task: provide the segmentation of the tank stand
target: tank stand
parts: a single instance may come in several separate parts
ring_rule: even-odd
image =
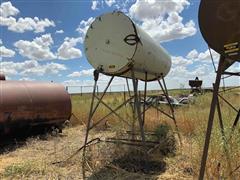
[[[162,84],[160,80],[158,78],[158,82],[162,90],[164,95],[166,98],[168,102],[169,107],[170,105],[171,114],[170,118],[172,119],[175,125],[176,130],[179,140],[181,146],[182,146],[182,142],[179,130],[175,116],[173,105],[171,104],[168,92],[165,81],[164,77],[162,77],[163,85]]]
[[[86,154],[86,149],[89,145],[89,134],[92,129],[98,125],[108,117],[111,115],[117,116],[120,121],[127,125],[131,130],[132,135],[131,140],[124,139],[124,144],[131,145],[135,145],[148,146],[149,141],[146,140],[144,126],[146,111],[151,108],[155,109],[159,112],[163,114],[174,121],[180,142],[181,142],[180,134],[179,134],[176,120],[174,114],[174,110],[170,101],[168,94],[167,88],[165,82],[164,77],[158,77],[158,82],[163,93],[166,97],[168,99],[168,103],[170,107],[171,114],[169,114],[158,107],[153,103],[146,103],[147,91],[147,77],[148,75],[146,71],[145,76],[143,98],[138,88],[139,84],[137,78],[136,80],[134,71],[130,68],[133,90],[132,92],[129,85],[128,78],[126,78],[126,81],[128,93],[128,99],[125,94],[124,100],[121,104],[114,108],[110,107],[108,104],[103,101],[103,99],[114,78],[114,76],[111,77],[103,92],[98,95],[96,95],[97,84],[99,76],[100,71],[96,70],[94,72],[94,84],[91,101],[90,109],[88,119],[86,126],[86,131],[83,148],[82,161],[82,169],[83,179],[86,179],[86,168],[90,169],[87,161]],[[117,111],[124,107],[127,108],[127,104],[131,107],[132,111],[132,123],[129,121],[124,119]],[[93,122],[93,117],[98,108],[100,104],[107,108],[110,112],[103,117],[97,120],[95,118]],[[136,139],[136,134],[137,136],[136,130],[135,123],[137,119],[139,128],[141,140]],[[123,139],[117,139],[111,138],[103,141],[106,142],[113,143],[117,141],[121,143]],[[163,83],[161,83],[160,78],[162,78]]]
[[[229,102],[220,95],[221,91],[219,91],[221,76],[225,74],[225,58],[221,55],[218,67],[216,79],[214,84],[213,85],[213,92],[210,110],[206,134],[202,157],[200,170],[199,175],[199,180],[203,180],[204,178],[205,170],[207,161],[209,145],[210,144],[211,134],[212,131],[214,118],[215,110],[217,107],[217,112],[220,126],[220,130],[222,135],[222,137],[224,144],[224,151],[228,162],[228,174],[231,178],[233,172],[231,163],[230,156],[227,146],[228,141],[225,135],[221,109],[219,102],[219,98],[220,98],[232,108],[237,114],[236,118],[232,126],[232,131],[229,139],[231,138],[235,128],[239,120],[239,112],[240,110],[238,110]],[[231,74],[236,76],[236,73]],[[225,90],[224,90],[225,93],[227,91]],[[229,72],[226,73],[229,74]]]

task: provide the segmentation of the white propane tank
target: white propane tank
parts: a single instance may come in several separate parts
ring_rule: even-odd
[[[149,81],[154,80],[162,76],[166,76],[170,70],[171,66],[171,58],[167,52],[145,32],[140,28],[127,16],[121,12],[112,12],[97,17],[89,27],[86,35],[84,43],[85,47],[85,53],[90,64],[96,69],[100,69],[103,74],[114,76],[119,76],[131,78],[131,71],[128,70],[133,69],[135,78],[145,81]],[[147,78],[145,77],[147,72]]]

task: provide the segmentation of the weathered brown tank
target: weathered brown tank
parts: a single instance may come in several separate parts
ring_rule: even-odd
[[[6,80],[5,75],[4,74],[0,74],[0,81]]]
[[[205,40],[211,48],[223,56],[232,60],[240,62],[240,4],[240,0],[202,0],[199,9],[199,26],[202,34]]]
[[[28,127],[44,125],[49,125],[60,126],[64,122],[70,118],[71,114],[71,101],[70,96],[62,85],[53,83],[47,83],[20,81],[16,81],[0,80],[0,134],[4,134],[17,128],[22,128],[28,126]]]

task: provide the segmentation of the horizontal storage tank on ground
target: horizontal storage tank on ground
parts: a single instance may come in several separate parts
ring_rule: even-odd
[[[165,50],[146,33],[136,25],[134,23],[130,18],[121,12],[114,12],[105,14],[96,18],[89,28],[86,35],[84,45],[85,43],[85,53],[90,64],[96,69],[101,69],[103,74],[110,75],[117,75],[125,77],[131,77],[131,73],[129,70],[133,68],[136,78],[139,79],[149,81],[157,79],[159,77],[164,76],[170,71],[171,65],[171,58]],[[146,71],[148,74],[146,80],[145,76]]]
[[[28,82],[24,81],[8,81],[0,80],[0,134],[10,130],[11,132],[15,128],[19,128],[27,126],[53,125],[60,125],[70,118],[71,114],[71,101],[70,96],[62,85],[51,83]]]

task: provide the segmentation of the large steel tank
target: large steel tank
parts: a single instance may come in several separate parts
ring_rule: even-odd
[[[0,80],[6,80],[6,79],[4,74],[0,74]]]
[[[169,71],[171,67],[171,58],[167,52],[145,32],[140,28],[127,16],[121,12],[114,12],[110,13],[104,14],[96,18],[89,28],[86,35],[84,43],[85,45],[85,53],[90,64],[96,69],[101,69],[103,74],[110,75],[118,75],[126,77],[131,77],[131,72],[129,72],[129,68],[133,68],[136,78],[147,81],[154,80],[158,77],[166,75]],[[145,72],[149,73],[146,80],[145,78]]]
[[[53,83],[47,83],[20,81],[8,81],[0,80],[0,134],[13,129],[16,128],[28,126],[53,125],[61,125],[65,121],[70,119],[71,113],[71,101],[70,96],[62,85]]]
[[[199,26],[203,37],[210,47],[223,56],[229,59],[240,62],[240,0],[201,0],[199,11]]]

